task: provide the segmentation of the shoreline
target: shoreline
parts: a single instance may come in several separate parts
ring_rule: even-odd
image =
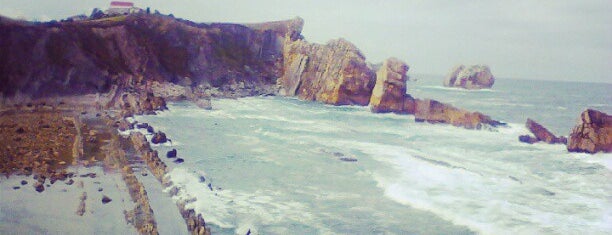
[[[62,101],[51,104],[43,99],[25,105],[15,104],[11,106],[4,105],[0,111],[3,116],[2,129],[18,129],[19,133],[23,132],[37,135],[32,144],[44,148],[55,145],[56,141],[50,141],[50,136],[42,136],[41,132],[27,128],[19,129],[23,125],[30,125],[33,121],[24,121],[19,115],[44,120],[49,111],[57,117],[44,127],[52,129],[64,122],[71,123],[73,135],[65,141],[70,147],[61,148],[67,153],[53,152],[40,163],[32,166],[16,165],[15,161],[30,162],[24,159],[5,156],[1,166],[3,176],[0,184],[13,190],[4,192],[16,195],[30,195],[28,186],[33,185],[27,182],[34,174],[36,196],[44,198],[55,197],[55,187],[61,187],[54,181],[64,181],[67,188],[60,191],[65,193],[74,190],[81,191],[75,207],[77,216],[85,218],[91,214],[96,215],[96,211],[91,211],[93,206],[92,192],[81,190],[84,184],[77,174],[85,168],[88,173],[79,176],[88,179],[96,179],[95,185],[111,178],[120,178],[124,187],[116,184],[109,194],[121,194],[120,200],[124,203],[126,199],[135,203],[133,207],[123,206],[123,213],[112,215],[124,219],[125,224],[131,224],[139,234],[159,234],[154,212],[151,207],[146,185],[139,181],[136,173],[146,177],[149,171],[154,176],[165,194],[171,196],[166,191],[169,182],[164,182],[164,176],[167,172],[164,164],[150,147],[144,135],[130,134],[130,136],[121,136],[120,130],[126,123],[126,118],[140,111],[130,107],[123,107],[119,110],[109,108],[102,110],[100,106],[94,107],[85,102],[71,106]],[[204,219],[192,209],[187,209],[183,202],[168,206],[178,208],[177,215],[183,217],[184,225],[190,234],[210,234],[210,229],[206,228]],[[22,139],[15,137],[16,140],[3,140],[5,146],[4,155],[8,154],[8,150]],[[104,195],[103,206],[118,200],[117,196],[107,198],[102,187],[97,190]],[[76,214],[70,205],[54,213],[63,214]],[[10,185],[14,177],[27,183],[19,186]],[[38,221],[32,221],[22,229],[35,229]],[[21,123],[12,125],[9,118]],[[39,152],[35,150],[34,159],[38,159]],[[46,231],[44,226],[37,231]],[[5,139],[14,137],[8,134]],[[9,212],[2,213],[12,217]],[[34,148],[26,146],[25,150]],[[6,207],[12,210],[17,208]],[[91,227],[97,227],[90,223]],[[50,180],[47,184],[46,179]]]

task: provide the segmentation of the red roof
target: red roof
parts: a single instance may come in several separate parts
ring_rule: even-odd
[[[110,7],[133,7],[134,4],[132,2],[116,1],[112,1],[110,5],[112,6]]]

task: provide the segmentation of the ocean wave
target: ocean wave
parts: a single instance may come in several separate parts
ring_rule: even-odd
[[[423,86],[417,86],[420,88],[428,89],[443,90],[447,91],[464,92],[480,92],[484,93],[499,92],[499,91],[491,89],[476,89],[472,90],[460,88],[451,87],[439,86],[425,85]]]

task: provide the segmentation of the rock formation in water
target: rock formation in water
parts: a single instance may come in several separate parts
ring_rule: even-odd
[[[415,110],[414,113],[416,122],[441,123],[450,124],[454,126],[460,126],[469,129],[480,129],[488,127],[496,127],[505,124],[492,119],[488,116],[478,112],[471,112],[461,109],[433,100],[428,99],[422,100],[418,99],[414,101]]]
[[[444,86],[451,87],[459,87],[467,89],[474,89],[491,88],[495,81],[495,79],[491,72],[489,67],[485,65],[474,65],[467,67],[464,65],[459,65],[452,69],[447,77],[444,81]]]
[[[594,153],[602,151],[603,152],[612,152],[612,116],[596,110],[588,109],[581,114],[579,122],[572,130],[569,136],[567,146],[568,151],[573,152],[581,152]]]
[[[75,22],[30,23],[0,18],[0,51],[7,52],[0,55],[0,94],[13,99],[40,98],[73,95],[95,94],[91,101],[102,108],[116,108],[122,110],[123,117],[135,114],[154,114],[156,110],[166,109],[165,100],[190,99],[206,110],[211,108],[210,97],[237,97],[276,93],[336,105],[371,105],[373,112],[391,112],[416,115],[416,120],[437,123],[447,123],[468,128],[478,128],[483,124],[496,124],[488,116],[463,110],[432,100],[417,100],[406,94],[407,65],[396,59],[388,59],[376,74],[356,46],[343,39],[334,40],[324,45],[309,43],[300,35],[304,21],[299,18],[291,20],[248,25],[230,24],[200,24],[163,15],[142,13],[123,16],[105,17]],[[486,75],[478,69],[472,69],[479,79]]]
[[[338,105],[368,105],[376,79],[374,73],[368,66],[362,53],[351,43],[343,39],[338,39],[323,45],[310,43],[303,40],[297,40],[286,44],[284,50],[284,74],[277,80],[280,87],[279,94],[286,96],[296,96],[304,100],[318,101],[329,104]]]
[[[536,142],[542,141],[549,144],[567,144],[567,138],[562,136],[558,137],[553,134],[547,129],[538,123],[531,119],[527,119],[526,123],[526,127],[535,137],[528,135],[523,135],[519,136],[519,141],[527,143],[532,144]]]
[[[407,77],[406,73],[410,67],[405,63],[396,58],[390,58],[385,61],[376,74],[376,81],[370,100],[370,107],[373,113],[385,113],[389,112],[400,113],[413,113],[412,105],[408,105],[413,102],[413,98],[406,94],[406,85]]]

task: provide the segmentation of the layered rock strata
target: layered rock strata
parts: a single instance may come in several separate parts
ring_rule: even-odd
[[[279,94],[286,96],[296,96],[304,100],[316,101],[336,105],[368,105],[376,79],[375,74],[368,66],[362,53],[351,43],[343,39],[334,40],[325,45],[309,43],[303,40],[290,41],[286,39],[283,56],[284,60],[284,72],[277,82],[280,87]]]

